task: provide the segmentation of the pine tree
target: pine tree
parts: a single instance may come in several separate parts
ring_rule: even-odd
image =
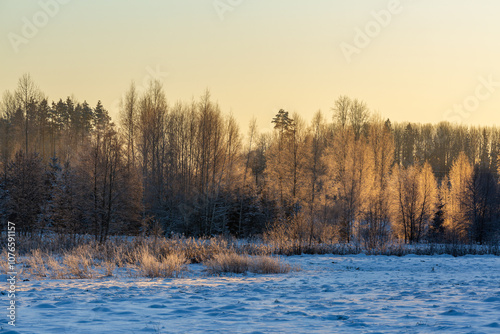
[[[44,199],[43,174],[44,170],[41,159],[37,154],[33,153],[26,154],[24,151],[19,151],[15,156],[13,161],[9,163],[7,175],[7,183],[6,187],[9,194],[9,199],[7,204],[8,220],[15,223],[18,231],[23,235],[31,234],[40,230],[38,223]]]

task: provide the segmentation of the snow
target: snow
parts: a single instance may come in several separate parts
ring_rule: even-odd
[[[17,324],[15,328],[7,325],[7,320],[1,323],[4,330],[14,330],[20,333],[215,333],[223,332],[266,333],[401,333],[428,333],[435,332],[458,333],[500,333],[500,256],[468,256],[455,258],[450,256],[408,256],[400,257],[355,255],[351,256],[304,255],[285,258],[287,262],[301,267],[300,271],[276,275],[242,275],[208,276],[200,264],[190,265],[188,273],[181,278],[159,279],[129,277],[123,272],[114,277],[86,280],[40,280],[19,283]]]

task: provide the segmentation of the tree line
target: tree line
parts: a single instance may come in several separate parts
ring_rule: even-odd
[[[407,243],[428,242],[490,243],[498,241],[500,236],[499,157],[500,131],[495,127],[473,127],[442,122],[438,124],[392,123],[371,112],[363,101],[340,95],[333,103],[331,117],[317,111],[308,125],[299,115],[280,110],[270,118],[274,131],[259,133],[255,119],[243,135],[234,117],[223,113],[207,91],[197,100],[168,103],[163,87],[158,81],[152,81],[144,92],[138,92],[133,82],[122,98],[118,126],[114,123],[99,100],[94,107],[70,97],[50,103],[28,74],[19,79],[16,90],[4,92],[0,106],[0,209],[3,225],[9,220],[16,223],[21,234],[61,233],[73,235],[91,234],[103,243],[109,235],[166,234],[180,233],[189,236],[233,235],[239,237],[262,236],[266,238],[307,242],[358,242],[370,247],[376,247],[397,239]]]

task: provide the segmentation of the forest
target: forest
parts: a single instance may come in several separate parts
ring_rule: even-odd
[[[101,244],[114,235],[192,236],[197,237],[222,235],[240,238],[258,237],[267,240],[293,240],[304,243],[357,243],[368,248],[375,248],[394,241],[405,243],[441,243],[494,244],[500,240],[500,201],[499,172],[500,130],[494,126],[471,126],[442,122],[438,124],[395,123],[372,112],[363,100],[342,95],[332,98],[331,111],[316,112],[309,125],[297,114],[278,109],[268,116],[273,132],[259,132],[255,120],[243,131],[234,117],[223,112],[207,90],[198,100],[170,102],[160,82],[152,81],[144,92],[139,92],[133,82],[122,98],[118,120],[112,120],[101,101],[92,104],[69,97],[50,102],[28,73],[23,74],[13,91],[4,91],[0,104],[0,210],[3,227],[8,221],[15,222],[18,233],[26,236],[53,233],[73,236],[90,235]]]

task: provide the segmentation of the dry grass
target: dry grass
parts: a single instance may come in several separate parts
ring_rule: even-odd
[[[100,264],[100,268],[103,269],[104,272],[104,276],[108,277],[112,277],[115,269],[116,269],[117,266],[115,262],[113,261],[102,261]]]
[[[53,278],[60,279],[68,277],[68,275],[66,267],[62,266],[58,260],[53,256],[51,256],[47,255],[46,260],[46,265],[48,273],[50,273]]]
[[[5,274],[10,271],[9,267],[8,258],[8,254],[7,249],[3,249],[2,253],[1,251],[1,256],[0,267],[2,271],[2,274]]]
[[[85,279],[94,277],[94,271],[92,268],[93,263],[91,259],[82,254],[74,254],[70,253],[65,255],[63,260],[63,264],[65,265],[67,270],[66,275],[70,278]]]
[[[254,259],[247,256],[238,256],[235,244],[222,238],[200,239],[189,238],[157,239],[135,238],[127,241],[119,240],[111,240],[101,245],[92,240],[64,252],[62,256],[57,256],[39,249],[34,250],[26,258],[27,266],[32,277],[45,278],[69,278],[84,279],[99,276],[113,276],[116,267],[123,267],[135,270],[139,275],[149,277],[179,277],[187,264],[193,262],[205,262],[219,255],[233,256],[231,272],[242,272],[249,271],[266,273],[275,271],[266,267],[273,267],[273,262],[260,257]],[[268,249],[246,244],[241,248],[254,254],[267,253]],[[239,259],[240,263],[240,269],[236,268]],[[260,266],[255,263],[261,262]]]
[[[182,254],[174,253],[167,256],[162,256],[158,259],[153,255],[150,252],[147,248],[140,250],[139,256],[138,267],[140,273],[144,276],[152,278],[159,277],[179,277],[181,273],[184,269],[187,262],[186,257]]]
[[[28,271],[31,275],[39,277],[47,277],[49,273],[45,265],[44,257],[45,257],[42,251],[38,249],[34,249],[36,250],[32,250],[31,255],[27,257],[26,266],[28,269]]]
[[[357,243],[341,243],[312,241],[286,234],[266,234],[263,240],[248,241],[219,237],[197,239],[180,237],[168,238],[120,237],[111,237],[105,244],[100,244],[89,236],[80,236],[76,240],[63,236],[47,235],[30,240],[18,241],[23,248],[19,250],[20,257],[19,262],[24,264],[25,272],[33,278],[88,278],[114,275],[117,268],[123,268],[135,274],[151,277],[171,277],[181,275],[187,263],[204,263],[210,272],[216,274],[226,272],[236,273],[251,272],[266,274],[271,273],[285,273],[293,269],[273,255],[318,254],[331,254],[342,255],[363,253],[377,255],[393,255],[400,256],[408,254],[428,255],[439,254],[451,254],[455,256],[470,254],[489,254],[500,255],[500,245],[465,245],[429,244],[407,245],[400,243],[391,243],[375,248],[368,249]],[[6,247],[0,243],[3,258],[7,259]],[[5,273],[8,268],[6,259],[1,266]]]
[[[242,255],[234,253],[220,253],[215,255],[212,259],[205,261],[205,265],[211,274],[230,273],[241,273],[250,272],[262,274],[269,274],[288,273],[292,268],[287,264],[283,262],[278,258],[269,256],[257,256],[253,257],[248,255]]]
[[[253,258],[252,265],[250,271],[255,273],[264,274],[276,274],[287,273],[291,271],[292,267],[288,264],[283,261],[279,258],[268,256],[258,256]],[[294,270],[298,270],[298,268],[293,268]]]
[[[230,272],[239,274],[249,271],[251,258],[248,256],[239,255],[235,253],[221,253],[213,255],[213,258],[206,261],[204,263],[208,270],[212,274],[217,274]]]

